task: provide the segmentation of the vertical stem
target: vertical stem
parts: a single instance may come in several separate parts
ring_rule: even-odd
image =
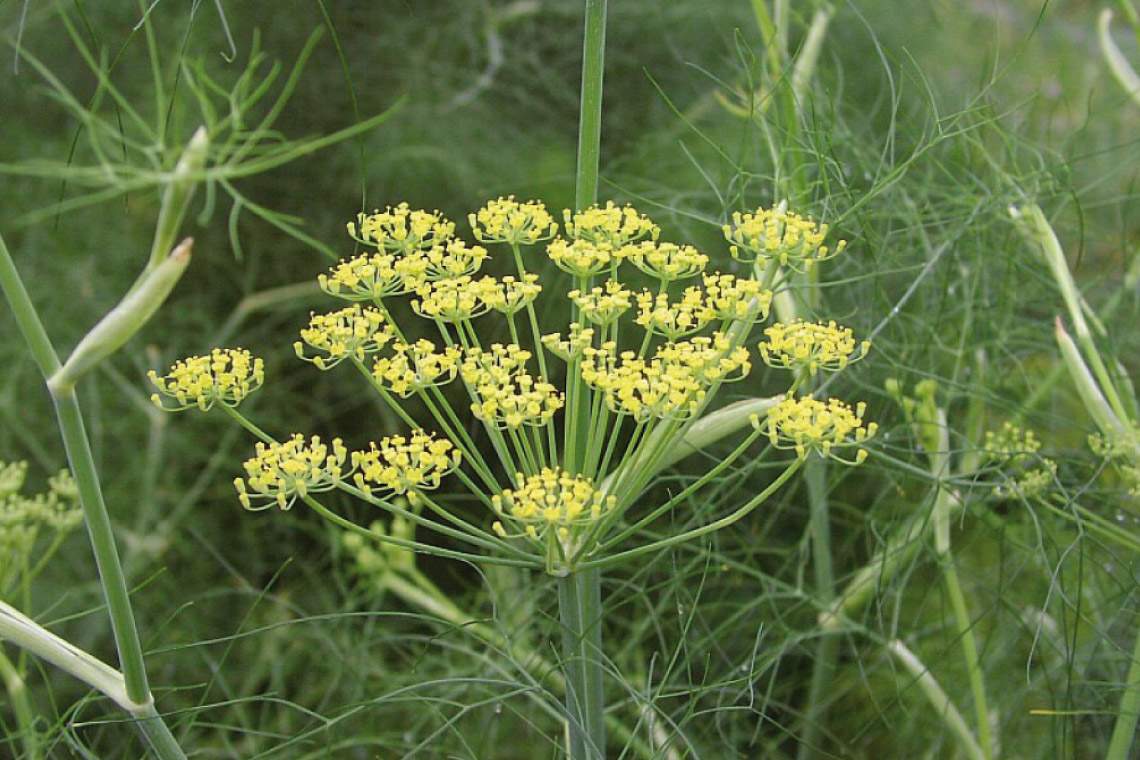
[[[601,646],[601,621],[602,609],[600,593],[601,578],[600,569],[573,572],[558,580],[559,607],[563,638],[563,664],[566,680],[566,703],[569,727],[569,757],[573,760],[603,760],[605,756],[605,737],[602,651]]]
[[[601,122],[601,116],[607,0],[585,0],[585,27],[576,183],[575,192],[575,206],[579,211],[597,201]]]
[[[941,556],[944,578],[954,612],[965,659],[976,713],[978,742],[986,760],[992,759],[992,743],[986,695],[981,664],[979,659],[971,621],[965,599],[963,595],[952,556],[948,553]]]
[[[821,458],[813,457],[804,465],[810,511],[809,526],[811,554],[815,585],[814,593],[821,603],[829,606],[834,598],[834,578],[832,562],[829,505],[826,488],[826,461]],[[798,754],[801,760],[819,755],[820,728],[825,716],[824,704],[833,679],[838,651],[838,639],[824,628],[817,643]]]
[[[1127,680],[1105,760],[1127,760],[1134,740],[1138,715],[1140,715],[1140,632],[1138,632],[1134,646],[1131,663],[1128,671]]]
[[[27,760],[38,760],[42,757],[35,725],[35,713],[29,701],[25,682],[19,670],[4,653],[0,650],[0,677],[3,681],[18,725]]]

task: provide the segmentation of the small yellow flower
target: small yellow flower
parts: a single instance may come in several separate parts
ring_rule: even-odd
[[[455,239],[450,241],[444,246],[437,246],[427,250],[421,254],[425,264],[425,270],[421,277],[428,280],[450,279],[473,274],[479,270],[489,255],[486,249],[481,246],[468,246],[463,240]],[[405,276],[414,277],[414,273],[409,272]]]
[[[406,202],[394,207],[389,207],[383,212],[377,210],[370,214],[358,214],[356,223],[349,222],[347,226],[350,236],[362,243],[375,245],[378,249],[406,255],[440,246],[453,237],[455,225],[443,217],[439,211],[411,210]]]
[[[232,407],[236,406],[250,394],[260,388],[264,380],[264,368],[262,359],[253,357],[248,350],[240,349],[214,349],[208,356],[193,356],[176,362],[165,376],[159,376],[153,371],[148,372],[148,378],[164,396],[174,399],[177,404],[173,407],[166,406],[159,394],[151,395],[152,402],[166,411],[181,411],[194,406],[205,412],[218,402]]]
[[[1024,429],[1007,421],[999,432],[987,431],[983,451],[986,459],[1002,466],[1007,472],[1007,483],[997,486],[994,490],[997,498],[1033,498],[1041,495],[1052,487],[1056,476],[1057,466],[1055,461],[1040,455],[1041,443],[1032,430]]]
[[[716,317],[716,311],[706,303],[703,292],[698,287],[690,287],[685,289],[677,302],[671,304],[667,292],[654,294],[646,289],[637,295],[638,313],[635,322],[651,333],[661,334],[671,341],[701,330]]]
[[[628,246],[622,250],[622,255],[645,273],[666,283],[691,277],[702,272],[709,261],[707,256],[691,246],[646,241],[639,244]]]
[[[795,321],[790,323],[777,323],[765,329],[766,340],[757,345],[762,358],[769,366],[794,370],[807,370],[813,377],[820,369],[832,371],[841,370],[851,363],[862,359],[870,349],[871,341],[863,341],[857,344],[851,329],[837,325],[833,320],[825,324]]]
[[[605,245],[615,250],[646,237],[656,240],[661,229],[647,217],[641,214],[631,206],[619,207],[609,200],[604,207],[595,205],[578,212],[563,211],[564,229],[568,237],[597,245]]]
[[[559,268],[579,278],[588,278],[619,264],[622,258],[621,249],[616,249],[605,243],[596,243],[585,240],[568,241],[562,238],[555,238],[547,247],[547,255]]]
[[[419,298],[412,301],[412,308],[420,316],[445,322],[457,322],[474,318],[489,311],[489,306],[480,296],[481,290],[468,275],[456,278],[439,280],[421,285],[416,292]]]
[[[724,225],[723,232],[730,245],[730,252],[734,258],[750,262],[758,259],[766,262],[775,261],[799,271],[807,271],[817,262],[831,258],[842,252],[846,246],[846,241],[839,241],[832,249],[823,244],[828,232],[828,225],[819,225],[809,218],[786,210],[782,206],[771,209],[758,208],[754,213],[733,212],[731,224]]]
[[[397,269],[398,258],[394,255],[387,253],[370,253],[343,260],[330,269],[329,274],[318,274],[318,282],[321,289],[332,296],[352,301],[377,300],[407,292],[411,288]]]
[[[488,243],[505,243],[513,245],[530,245],[552,238],[557,230],[557,225],[543,203],[538,201],[517,202],[513,195],[490,201],[476,213],[469,215],[469,222],[477,241]]]
[[[752,368],[748,350],[741,346],[733,346],[729,337],[721,332],[716,332],[709,336],[697,336],[688,340],[664,344],[657,350],[656,357],[664,361],[685,367],[697,381],[705,385],[717,383],[737,381],[746,377]]]
[[[587,526],[598,519],[615,505],[616,499],[612,496],[605,496],[596,489],[590,479],[581,475],[573,476],[559,468],[544,468],[539,472],[526,478],[520,473],[516,478],[521,484],[517,490],[507,489],[492,498],[492,505],[495,511],[505,519],[522,523],[525,533],[533,538],[542,538],[550,528],[556,529],[559,539],[567,540],[572,529]],[[493,526],[498,534],[505,537],[508,533],[500,521]]]
[[[368,451],[353,452],[352,459],[354,465],[358,470],[355,476],[355,483],[360,490],[370,493],[377,487],[399,494],[438,488],[443,477],[455,470],[460,464],[461,454],[451,441],[418,429],[411,432],[409,437],[398,435],[386,437],[378,444],[372,441]]]
[[[690,367],[660,355],[648,361],[642,359],[630,350],[615,355],[616,346],[613,341],[608,341],[599,348],[585,348],[580,371],[584,382],[602,394],[608,408],[616,414],[628,414],[640,423],[652,418],[679,420],[686,419],[698,412],[706,394],[706,389]]]
[[[507,315],[515,314],[536,299],[542,290],[542,286],[538,284],[538,274],[526,273],[521,280],[512,276],[505,276],[497,280],[492,277],[485,277],[477,283],[479,290],[479,298],[492,309]]]
[[[577,290],[573,290],[568,293],[568,297],[581,311],[583,317],[593,323],[604,326],[614,322],[631,307],[632,303],[631,299],[632,293],[623,287],[620,282],[613,280],[607,280],[603,287],[593,287],[587,294]]]
[[[544,378],[532,376],[524,367],[531,354],[515,344],[494,344],[489,351],[469,349],[459,371],[471,393],[473,401],[470,407],[476,418],[499,429],[516,429],[524,425],[539,426],[548,423],[564,404],[564,396]]]
[[[298,497],[335,488],[347,474],[343,469],[349,454],[339,438],[333,439],[331,446],[324,444],[317,435],[307,441],[301,434],[294,434],[284,442],[267,444],[260,442],[256,443],[256,455],[244,463],[246,478],[236,478],[234,484],[243,508],[255,511],[275,506],[287,511]]]
[[[323,370],[330,369],[349,357],[362,361],[368,353],[378,351],[393,338],[393,331],[382,312],[377,309],[354,304],[346,308],[325,314],[312,314],[308,326],[300,331],[301,340],[294,343],[294,350],[297,356]],[[306,357],[304,350],[305,344],[328,356]]]
[[[570,362],[580,357],[586,348],[592,346],[595,333],[594,328],[584,327],[581,323],[573,322],[569,326],[568,338],[563,339],[560,333],[553,333],[542,336],[541,341],[546,349],[566,362]]]
[[[877,432],[877,423],[863,424],[865,404],[860,401],[853,410],[848,404],[833,398],[825,402],[806,396],[799,398],[787,398],[769,411],[765,420],[753,419],[753,426],[766,426],[768,436],[773,446],[782,449],[793,449],[799,458],[804,459],[812,451],[848,464],[859,464],[865,460],[868,451],[861,446]],[[853,446],[859,447],[853,460],[846,460],[836,455],[835,450]]]
[[[723,320],[761,320],[767,318],[773,296],[771,291],[763,289],[761,283],[755,279],[738,278],[734,275],[716,272],[703,275],[706,304],[715,312],[716,318]]]
[[[382,387],[403,398],[432,386],[444,385],[453,380],[457,373],[460,354],[459,348],[448,347],[437,354],[435,344],[424,338],[412,343],[397,342],[393,344],[393,356],[376,358],[372,372],[374,378]]]

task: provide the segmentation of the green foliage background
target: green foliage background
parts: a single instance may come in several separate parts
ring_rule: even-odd
[[[224,339],[266,357],[268,384],[246,407],[273,432],[337,433],[358,444],[399,427],[350,382],[295,361],[289,347],[310,308],[323,308],[314,288],[256,309],[258,294],[306,281],[352,248],[343,225],[357,210],[405,201],[462,219],[490,197],[511,193],[561,208],[572,201],[581,36],[579,3],[547,0],[222,3],[155,3],[150,12],[167,88],[167,146],[184,145],[201,118],[179,65],[199,65],[226,90],[237,81],[255,43],[288,70],[316,28],[324,31],[269,141],[327,135],[400,104],[388,121],[354,138],[233,184],[270,219],[234,207],[226,192],[199,193],[183,231],[196,237],[194,262],[172,298],[147,328],[80,390],[129,577],[160,705],[194,757],[558,757],[560,737],[548,694],[520,662],[405,606],[357,571],[334,534],[308,513],[243,513],[230,486],[250,443],[220,416],[163,416],[148,406],[145,372]],[[930,506],[931,484],[904,467],[919,462],[912,437],[881,383],[937,378],[959,448],[970,403],[984,405],[987,430],[1017,417],[1036,429],[1061,468],[1051,504],[1006,502],[969,511],[955,527],[955,552],[975,617],[995,722],[1007,757],[1095,757],[1106,745],[1137,625],[1136,556],[1064,519],[1078,503],[1137,532],[1136,507],[1087,450],[1088,422],[1064,376],[1031,407],[1025,402],[1058,365],[1050,322],[1063,308],[1047,272],[1008,222],[1008,205],[1036,199],[1051,215],[1093,309],[1113,298],[1135,247],[1137,109],[1106,72],[1095,45],[1095,3],[1042,4],[1020,0],[969,3],[863,0],[839,6],[821,58],[802,150],[813,166],[813,213],[834,222],[851,251],[826,267],[823,312],[876,338],[873,356],[838,380],[848,397],[869,399],[884,454],[856,472],[834,472],[830,485],[837,576],[854,573],[904,518]],[[636,723],[639,700],[656,703],[679,757],[794,756],[817,632],[808,571],[805,490],[799,485],[735,528],[606,579],[613,710]],[[98,84],[60,21],[63,13],[140,114],[158,117],[139,6],[76,2],[0,4],[7,53],[0,76],[0,226],[56,344],[67,349],[121,296],[146,260],[159,200],[152,187],[112,193],[96,202],[68,168],[95,162],[82,129],[16,47],[30,52],[84,104]],[[718,230],[727,211],[771,203],[772,169],[759,125],[727,110],[756,70],[760,38],[747,0],[613,0],[609,22],[602,146],[602,197],[634,202],[663,226],[666,239],[692,241],[731,267]],[[965,715],[970,697],[932,550],[924,550],[880,592],[855,631],[844,634],[822,730],[823,756],[952,757],[955,745],[910,678],[883,653],[883,642],[902,637],[925,661]],[[0,460],[29,459],[38,483],[65,464],[48,397],[6,311],[0,322]],[[468,610],[554,656],[551,581],[421,559],[419,566]],[[33,697],[57,756],[137,757],[141,749],[115,709],[61,675],[30,662]],[[28,614],[112,662],[114,654],[86,539],[77,533],[34,590]],[[672,517],[678,526],[701,520],[766,483],[765,467],[745,464],[728,475],[714,497]],[[1137,298],[1124,292],[1103,344],[1135,374]],[[715,461],[716,451],[686,461],[662,478],[658,494],[677,489]],[[123,123],[123,111],[104,97],[90,111],[108,124]],[[8,736],[0,755],[22,751],[7,708],[0,711]],[[737,396],[777,389],[759,369]],[[272,221],[296,223],[309,243]],[[994,482],[957,484],[981,492]]]

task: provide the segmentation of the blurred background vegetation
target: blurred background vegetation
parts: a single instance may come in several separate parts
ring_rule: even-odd
[[[300,58],[312,51],[265,145],[329,136],[393,108],[384,123],[271,169],[200,190],[182,232],[196,238],[193,264],[166,306],[139,336],[80,389],[133,594],[160,706],[195,757],[557,757],[558,725],[523,694],[540,692],[523,668],[462,631],[426,619],[377,587],[312,514],[243,513],[230,486],[251,444],[220,416],[165,416],[149,406],[145,372],[223,341],[266,357],[268,384],[246,408],[273,433],[336,433],[358,443],[396,428],[350,379],[315,372],[288,349],[320,294],[303,284],[354,247],[343,226],[359,210],[405,201],[462,220],[488,198],[510,193],[561,208],[572,202],[581,50],[581,4],[562,0],[470,0],[244,3],[0,2],[5,43],[0,79],[0,227],[56,344],[66,350],[122,295],[147,259],[159,194],[132,172],[166,165],[204,118],[194,82],[221,112],[258,50],[260,78],[277,62],[283,69],[247,123],[257,125]],[[874,357],[845,375],[883,425],[882,448],[909,462],[915,446],[882,381],[937,379],[954,428],[972,400],[984,402],[989,430],[1016,416],[1035,427],[1062,468],[1054,507],[1011,503],[959,523],[956,545],[983,649],[994,717],[1009,757],[1095,757],[1105,745],[1136,626],[1136,559],[1055,516],[1077,501],[1136,531],[1135,503],[1097,476],[1078,402],[1064,379],[1031,409],[1023,402],[1057,363],[1050,325],[1061,304],[1047,273],[1008,223],[1007,205],[1037,199],[1055,221],[1077,277],[1094,309],[1116,294],[1136,243],[1137,109],[1109,76],[1096,46],[1094,2],[856,0],[837,5],[817,72],[803,150],[816,162],[813,206],[852,246],[825,274],[826,314],[877,336]],[[676,756],[747,757],[795,755],[815,636],[815,611],[805,590],[804,492],[793,488],[748,524],[609,578],[606,638],[616,646],[611,701],[629,717],[636,692],[670,717]],[[746,103],[761,44],[749,0],[612,0],[608,32],[602,148],[602,197],[634,202],[663,226],[665,239],[692,241],[731,267],[717,227],[727,212],[773,202],[763,130],[725,105]],[[919,556],[867,611],[862,635],[845,636],[822,730],[823,756],[952,757],[955,745],[907,676],[882,651],[883,640],[906,637],[964,712],[970,701],[932,559]],[[853,573],[902,519],[925,505],[929,484],[881,461],[832,482],[836,574]],[[66,464],[47,395],[6,310],[0,310],[0,460],[28,460],[37,485]],[[116,712],[65,677],[31,664],[33,697],[57,756],[138,757],[140,749]],[[85,538],[77,532],[33,590],[28,614],[113,662],[113,651]],[[487,574],[458,563],[418,563],[465,608],[510,631],[520,624],[547,654],[553,601],[546,578]],[[1137,294],[1128,292],[1109,327],[1111,350],[1135,371]],[[166,155],[133,148],[138,126],[92,72],[99,69],[170,150]],[[756,489],[764,470],[734,472],[719,500]],[[77,175],[75,167],[101,166],[89,139],[97,120],[112,172]],[[149,18],[164,91],[156,95],[143,16]],[[685,462],[659,486],[673,489],[708,461]],[[760,371],[736,396],[762,394],[769,385]],[[793,2],[801,36],[814,4]],[[60,102],[64,87],[90,119]],[[22,752],[11,730],[0,755]]]

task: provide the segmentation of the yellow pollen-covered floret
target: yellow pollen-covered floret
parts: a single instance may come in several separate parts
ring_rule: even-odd
[[[707,306],[715,312],[716,318],[723,320],[767,319],[773,295],[771,291],[763,288],[761,283],[755,279],[739,278],[734,275],[715,272],[706,274],[702,277],[705,290],[705,299]]]
[[[330,269],[328,274],[318,274],[319,287],[325,292],[336,297],[352,301],[375,300],[407,292],[409,287],[397,270],[397,257],[389,253],[367,253],[348,259],[344,259]]]
[[[461,351],[455,347],[448,347],[437,353],[435,344],[423,338],[413,343],[397,342],[393,344],[393,356],[376,358],[372,371],[373,378],[383,388],[401,397],[406,397],[429,387],[447,384],[456,376]]]
[[[468,275],[456,278],[443,279],[421,285],[416,292],[418,298],[412,301],[412,309],[421,316],[446,322],[455,322],[471,319],[489,311],[489,305],[480,297],[482,290]]]
[[[645,241],[635,245],[628,246],[622,250],[623,256],[644,272],[657,279],[667,282],[688,278],[702,272],[708,263],[708,256],[689,245],[678,245],[671,243],[660,243],[653,241]]]
[[[544,378],[533,376],[524,368],[531,353],[515,344],[494,344],[489,351],[469,348],[459,371],[473,398],[470,408],[477,419],[501,429],[516,429],[523,425],[539,426],[549,422],[564,403],[564,396]]]
[[[632,293],[615,280],[607,280],[602,287],[594,287],[588,292],[584,293],[578,290],[573,290],[568,293],[568,297],[581,311],[582,316],[587,320],[599,325],[610,325],[632,306]]]
[[[843,369],[849,364],[864,357],[870,349],[870,341],[857,342],[850,328],[840,326],[833,321],[818,323],[796,321],[789,323],[777,323],[765,329],[766,340],[758,345],[761,357],[769,366],[795,370],[806,370],[813,376],[820,369],[833,371]]]
[[[604,206],[595,205],[574,213],[568,209],[563,211],[564,229],[567,236],[573,239],[595,244],[604,244],[615,250],[628,244],[648,237],[656,241],[661,229],[649,219],[631,206],[618,206],[609,200]]]
[[[706,387],[690,367],[681,362],[659,355],[648,361],[641,359],[632,350],[616,354],[616,345],[610,340],[598,348],[589,347],[584,350],[580,370],[582,379],[591,387],[601,392],[609,409],[617,414],[629,414],[638,422],[652,418],[685,419],[697,413],[706,395]]]
[[[264,380],[264,367],[262,359],[253,357],[246,349],[213,349],[209,355],[188,357],[175,363],[163,377],[152,371],[148,372],[148,378],[164,396],[171,398],[177,403],[174,407],[166,406],[159,394],[152,395],[151,400],[159,407],[169,411],[179,411],[195,406],[204,411],[210,409],[216,401],[232,407],[236,406],[247,396],[261,386]]]
[[[823,244],[828,232],[828,224],[819,225],[808,217],[802,216],[779,206],[771,209],[758,208],[755,212],[749,213],[734,212],[730,224],[723,225],[723,232],[730,245],[730,251],[733,257],[745,261],[761,260],[767,262],[773,261],[800,271],[807,271],[817,262],[832,258],[844,250],[847,242],[841,240],[832,249]]]
[[[383,212],[377,210],[370,214],[358,214],[356,222],[349,222],[347,226],[350,236],[362,243],[375,245],[378,249],[406,255],[418,251],[424,251],[442,245],[453,237],[455,226],[438,211],[412,210],[406,202],[394,207],[389,207]]]
[[[354,305],[326,314],[312,314],[308,326],[300,331],[301,340],[294,343],[294,351],[299,358],[309,361],[322,370],[332,368],[346,358],[352,358],[362,362],[366,355],[379,350],[393,338],[393,329],[379,309]],[[305,355],[304,348],[306,344],[328,356],[318,355],[310,358]]]
[[[667,293],[662,292],[655,294],[646,289],[637,295],[638,314],[635,320],[637,324],[652,333],[663,335],[671,341],[698,331],[710,323],[716,316],[716,311],[708,305],[701,289],[697,287],[689,287],[683,291],[679,300],[671,302]]]
[[[475,236],[480,242],[491,243],[505,243],[513,245],[532,245],[538,242],[552,238],[557,230],[557,225],[543,203],[539,201],[518,202],[513,195],[490,201],[477,212],[469,215],[469,222]]]
[[[234,484],[243,507],[250,510],[261,510],[275,505],[284,510],[289,509],[298,497],[335,488],[351,470],[344,470],[348,452],[339,438],[333,439],[330,446],[323,443],[317,435],[308,440],[300,434],[295,434],[283,442],[266,444],[259,441],[256,445],[256,455],[244,463],[246,478],[235,478]]]
[[[860,446],[877,432],[877,423],[863,424],[865,405],[862,401],[853,409],[848,404],[833,398],[823,402],[806,395],[800,398],[788,398],[770,409],[764,421],[753,419],[754,426],[764,426],[772,445],[777,448],[794,450],[799,458],[804,459],[812,451],[848,464],[859,464],[867,457],[867,450]],[[846,460],[836,455],[836,449],[860,445],[853,460]]]
[[[689,370],[698,382],[708,385],[720,382],[733,382],[744,378],[751,370],[751,361],[747,349],[741,346],[734,346],[731,339],[725,333],[716,332],[709,336],[697,336],[688,340],[666,343],[659,348],[655,356],[663,361],[682,366]]]
[[[541,340],[544,347],[549,351],[564,361],[569,362],[579,357],[586,348],[593,345],[593,341],[595,334],[594,328],[584,327],[580,322],[571,322],[567,338],[563,339],[561,333],[553,333],[542,336]]]
[[[460,239],[452,239],[442,246],[436,246],[420,254],[424,261],[423,279],[434,280],[455,278],[476,273],[481,267],[489,255],[486,249],[479,245],[470,246]],[[415,272],[408,272],[406,276],[415,277]],[[405,263],[405,269],[410,266]]]
[[[542,291],[542,286],[538,284],[538,274],[527,273],[520,279],[510,275],[501,278],[485,277],[478,282],[479,298],[492,309],[507,315],[512,315],[534,301]]]
[[[623,249],[617,249],[605,243],[596,243],[585,240],[577,240],[569,241],[563,238],[556,238],[550,242],[546,249],[548,257],[561,269],[579,278],[591,277],[621,262]]]
[[[543,534],[548,528],[569,529],[586,525],[598,519],[615,505],[616,499],[612,496],[605,496],[596,489],[590,479],[581,475],[573,476],[559,468],[544,468],[534,475],[526,476],[520,473],[516,478],[521,483],[517,489],[507,489],[492,497],[492,505],[496,512],[506,518],[518,521],[534,529],[526,532],[535,538]],[[566,538],[569,534],[559,531],[559,538]],[[504,536],[506,531],[497,531]]]
[[[418,429],[411,432],[409,436],[395,435],[384,438],[379,443],[371,442],[368,451],[352,452],[353,465],[357,470],[354,481],[359,489],[369,494],[376,488],[388,490],[398,494],[438,488],[443,477],[457,468],[461,461],[461,454],[451,441],[445,438],[436,438],[434,434]]]

